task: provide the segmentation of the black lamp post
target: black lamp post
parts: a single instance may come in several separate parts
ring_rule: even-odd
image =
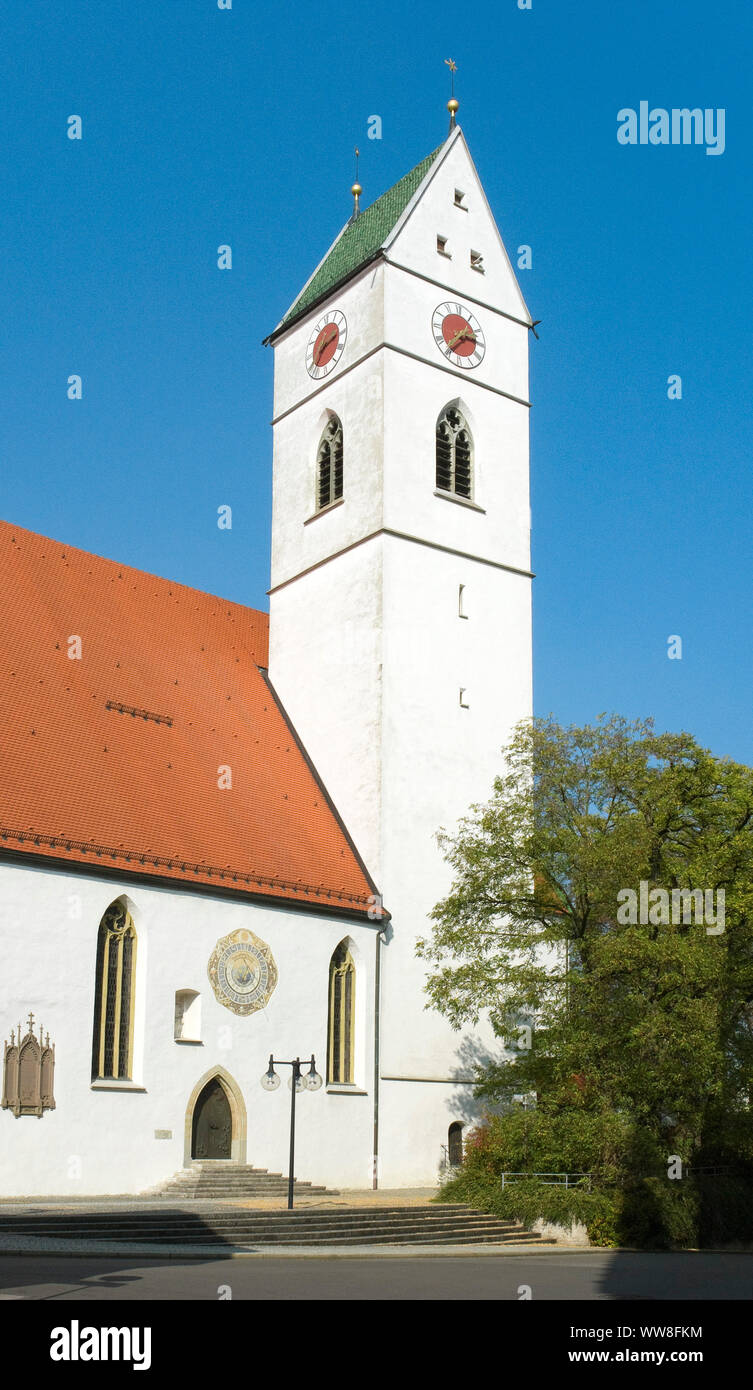
[[[278,1061],[276,1065],[289,1065],[293,1068],[290,1081],[291,1095],[290,1142],[289,1163],[288,1209],[292,1211],[294,1203],[295,1123],[296,1094],[300,1090],[316,1091],[323,1085],[322,1078],[316,1071],[315,1060],[312,1053],[309,1071],[302,1076],[302,1064],[300,1058],[290,1061]],[[261,1079],[261,1086],[268,1091],[274,1091],[280,1086],[281,1080],[275,1070],[275,1062],[272,1054],[270,1054],[268,1070]]]

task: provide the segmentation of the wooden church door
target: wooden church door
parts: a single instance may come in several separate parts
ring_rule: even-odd
[[[450,1166],[458,1166],[462,1164],[463,1160],[463,1147],[462,1124],[459,1122],[454,1122],[449,1126],[448,1137],[448,1161]]]
[[[231,1159],[232,1129],[232,1117],[229,1103],[224,1087],[216,1077],[209,1081],[200,1094],[194,1108],[192,1138],[192,1158],[211,1160]]]

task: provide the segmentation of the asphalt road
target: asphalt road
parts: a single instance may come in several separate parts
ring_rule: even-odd
[[[529,1286],[532,1300],[747,1300],[753,1298],[753,1254],[648,1254],[604,1251],[573,1254],[565,1251],[529,1255],[351,1258],[296,1257],[167,1259],[32,1255],[0,1256],[0,1300],[219,1300],[231,1296],[233,1300],[450,1300],[519,1301],[521,1286]]]

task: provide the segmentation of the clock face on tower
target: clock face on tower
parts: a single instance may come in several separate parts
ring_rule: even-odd
[[[482,329],[478,321],[469,309],[459,302],[444,302],[437,307],[432,316],[432,331],[437,347],[444,357],[455,366],[467,370],[477,367],[483,359],[485,351],[485,341]]]
[[[344,314],[337,310],[330,310],[315,325],[309,340],[306,351],[306,367],[311,377],[317,380],[327,376],[337,366],[345,347],[347,332],[347,324]]]

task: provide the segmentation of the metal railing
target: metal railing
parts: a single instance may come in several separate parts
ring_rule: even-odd
[[[578,1187],[591,1192],[593,1174],[589,1172],[559,1173],[519,1172],[504,1172],[500,1175],[502,1188],[523,1180],[537,1180],[546,1185],[560,1186],[569,1189]],[[698,1166],[683,1164],[683,1175],[701,1178],[715,1178],[729,1176],[747,1176],[747,1170],[744,1165],[720,1165]],[[640,1170],[632,1174],[631,1178],[668,1178],[667,1167]],[[622,1179],[601,1179],[600,1185],[607,1187],[623,1186],[625,1182],[624,1175]]]
[[[520,1173],[502,1172],[501,1177],[501,1184],[503,1188],[517,1181],[532,1179],[540,1180],[544,1185],[564,1186],[566,1188],[581,1187],[590,1190],[592,1173],[588,1172],[557,1173],[524,1172]]]
[[[454,1170],[458,1168],[462,1165],[462,1155],[455,1159],[451,1159],[449,1149],[447,1145],[441,1145],[440,1170]]]

